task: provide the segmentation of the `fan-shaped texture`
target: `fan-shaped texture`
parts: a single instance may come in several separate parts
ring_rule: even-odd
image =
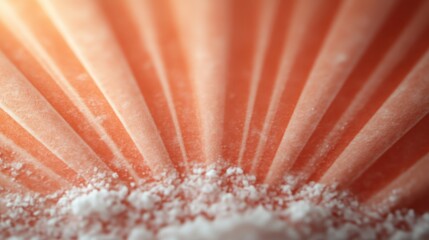
[[[196,163],[212,164],[221,162],[242,168],[245,172],[255,175],[257,182],[277,186],[287,174],[299,176],[298,186],[314,181],[327,185],[337,184],[340,188],[353,191],[360,200],[371,205],[385,202],[395,191],[395,201],[386,202],[389,208],[411,207],[420,211],[428,210],[429,182],[429,67],[429,1],[421,0],[280,1],[272,0],[168,0],[156,1],[72,0],[50,1],[2,0],[0,7],[0,194],[33,192],[47,194],[90,182],[96,177],[129,186],[140,181],[151,181],[166,173],[187,176]]]

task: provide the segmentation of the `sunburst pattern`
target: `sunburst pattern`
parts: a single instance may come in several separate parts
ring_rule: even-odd
[[[77,0],[48,1],[1,0],[0,5],[0,158],[0,185],[4,191],[31,191],[47,193],[88,181],[100,172],[126,183],[152,178],[164,171],[186,173],[192,163],[225,161],[257,176],[258,181],[274,184],[286,174],[300,175],[303,183],[310,180],[328,184],[338,183],[340,187],[353,190],[362,200],[374,203],[385,199],[397,188],[397,199],[391,207],[413,206],[419,209],[428,208],[424,201],[429,191],[429,103],[429,1],[356,0],[346,1],[202,0],[127,1]]]

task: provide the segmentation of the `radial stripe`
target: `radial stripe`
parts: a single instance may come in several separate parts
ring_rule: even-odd
[[[279,180],[281,176],[291,168],[321,119],[336,95],[339,91],[355,65],[364,52],[366,48],[394,5],[395,1],[385,0],[378,1],[366,0],[360,1],[348,1],[344,2],[325,42],[307,81],[278,148],[271,167],[265,182],[272,183]]]
[[[429,22],[425,20],[429,13],[429,1],[426,1],[425,3],[414,16],[412,21],[409,23],[396,41],[370,76],[363,87],[354,98],[343,114],[341,114],[334,127],[324,139],[320,146],[335,146],[341,138],[342,133],[346,130],[347,126],[357,118],[359,114],[369,102],[371,98],[383,84],[390,73],[395,67],[399,67],[399,63],[406,55],[417,40],[424,32],[428,30]],[[310,174],[314,172],[316,166],[317,168],[316,162],[324,157],[331,148],[321,147],[311,155],[313,156],[308,160],[307,167],[302,171],[303,177],[309,177]]]
[[[266,55],[270,38],[273,28],[274,19],[276,15],[279,2],[271,0],[264,4],[261,10],[257,33],[257,40],[255,54],[252,65],[252,70],[250,80],[250,87],[246,110],[244,123],[242,137],[240,145],[238,160],[237,162],[242,165],[243,158],[246,148],[246,143],[249,133],[250,125],[255,104],[259,83],[261,79],[264,62]]]
[[[5,1],[0,11],[4,14],[2,17],[7,17],[3,21],[17,36],[20,40],[38,61],[45,70],[60,87],[79,109],[87,119],[91,119],[92,126],[96,131],[100,137],[108,146],[111,149],[117,160],[121,161],[121,165],[126,168],[129,173],[136,179],[139,179],[138,175],[131,166],[125,159],[119,148],[106,131],[96,120],[97,117],[92,113],[78,93],[72,86],[69,81],[58,66],[53,58],[49,54],[34,34],[28,28],[19,16],[14,13],[11,7],[7,5],[8,1]]]
[[[270,129],[280,103],[282,95],[285,89],[286,83],[290,80],[289,76],[293,66],[293,62],[298,58],[297,54],[304,37],[306,36],[308,27],[304,27],[309,25],[311,21],[323,2],[319,1],[314,2],[305,0],[297,2],[292,13],[289,31],[287,33],[286,41],[283,47],[282,55],[280,65],[276,77],[272,95],[271,95],[267,113],[265,117],[260,137],[257,145],[255,154],[252,160],[252,172],[256,173],[258,167],[263,153]]]
[[[398,208],[407,207],[414,201],[420,197],[429,190],[429,175],[427,172],[429,168],[429,153],[424,156],[416,163],[409,169],[403,173],[391,183],[369,199],[366,204],[370,206],[381,206],[387,210]]]
[[[63,187],[69,187],[72,185],[63,178],[47,167],[45,166],[32,156],[24,149],[20,147],[12,141],[2,134],[0,132],[0,146],[10,149],[10,151],[14,153],[14,161],[16,161],[33,165],[37,169],[43,172],[46,176],[50,178],[51,181],[54,181]],[[37,173],[32,173],[35,174]]]
[[[164,61],[161,55],[161,47],[157,42],[157,32],[154,24],[149,1],[145,0],[129,0],[131,1],[126,1],[131,14],[138,26],[139,34],[141,40],[148,50],[153,62],[161,84],[163,91],[174,126],[182,157],[184,164],[188,163],[188,159],[178,118],[170,86]]]
[[[120,49],[100,10],[94,1],[47,1],[41,0],[42,5],[50,17],[52,21],[57,27],[96,83],[125,127],[154,174],[158,175],[166,171],[170,171],[174,170],[164,145],[160,137],[156,126],[148,109],[144,99]]]
[[[44,145],[52,152],[78,173],[87,179],[92,179],[94,172],[106,173],[111,175],[111,171],[107,167],[95,154],[88,146],[61,117],[28,81],[5,57],[1,52],[0,54],[0,107]]]
[[[340,186],[345,187],[349,185],[353,180],[357,178],[368,168],[373,164],[375,160],[387,150],[425,116],[429,111],[429,50],[427,50],[424,56],[413,70],[397,88],[394,92],[377,112],[346,148],[322,177],[321,182],[327,184],[339,183]]]
[[[228,25],[228,21],[230,13],[230,3],[225,0],[216,1],[204,0],[189,0],[185,3],[180,1],[171,1],[176,14],[179,31],[181,33],[182,43],[188,54],[188,60],[193,86],[193,92],[197,100],[196,107],[198,112],[203,151],[207,162],[213,162],[218,160],[221,155],[221,147],[224,112],[227,62],[226,58],[229,44],[230,32]],[[185,6],[191,6],[186,9]]]

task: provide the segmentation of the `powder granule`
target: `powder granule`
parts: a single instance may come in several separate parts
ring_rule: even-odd
[[[44,239],[49,238],[78,239],[193,239],[334,239],[424,239],[429,237],[429,214],[418,216],[411,210],[386,214],[363,206],[349,193],[337,190],[333,187],[312,183],[297,187],[297,177],[286,176],[282,184],[274,187],[256,183],[255,177],[245,174],[242,169],[235,167],[209,167],[195,166],[189,174],[181,178],[172,176],[152,182],[137,184],[133,187],[119,186],[112,187],[108,184],[94,181],[90,186],[73,188],[63,192],[45,196],[35,195],[4,194],[0,204],[6,206],[0,217],[0,239]]]
[[[217,218],[210,220],[201,216],[192,221],[179,225],[166,227],[161,230],[158,235],[160,239],[176,239],[180,240],[191,239],[232,239],[230,240],[237,239],[284,239],[285,233],[284,222],[277,218],[269,211],[260,206],[259,207],[243,212]]]
[[[106,221],[113,217],[117,215],[121,212],[125,210],[125,206],[119,203],[124,198],[127,191],[122,188],[119,192],[111,192],[106,189],[96,190],[92,191],[87,194],[78,197],[72,201],[71,206],[71,213],[76,216],[83,217],[88,217],[92,215],[98,215],[101,219]]]

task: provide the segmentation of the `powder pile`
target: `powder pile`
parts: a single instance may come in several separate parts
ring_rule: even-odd
[[[93,184],[45,196],[10,194],[4,194],[0,201],[0,239],[51,239],[55,238],[68,239],[127,239],[131,240],[148,239],[275,239],[429,239],[429,213],[418,216],[411,210],[406,210],[387,213],[365,207],[347,192],[339,191],[334,188],[315,183],[311,183],[297,187],[297,178],[292,176],[285,177],[283,182],[275,188],[256,183],[255,177],[243,173],[239,167],[207,167],[195,166],[185,177],[170,176],[153,182],[138,183],[130,187],[124,186],[111,187],[101,184]]]

